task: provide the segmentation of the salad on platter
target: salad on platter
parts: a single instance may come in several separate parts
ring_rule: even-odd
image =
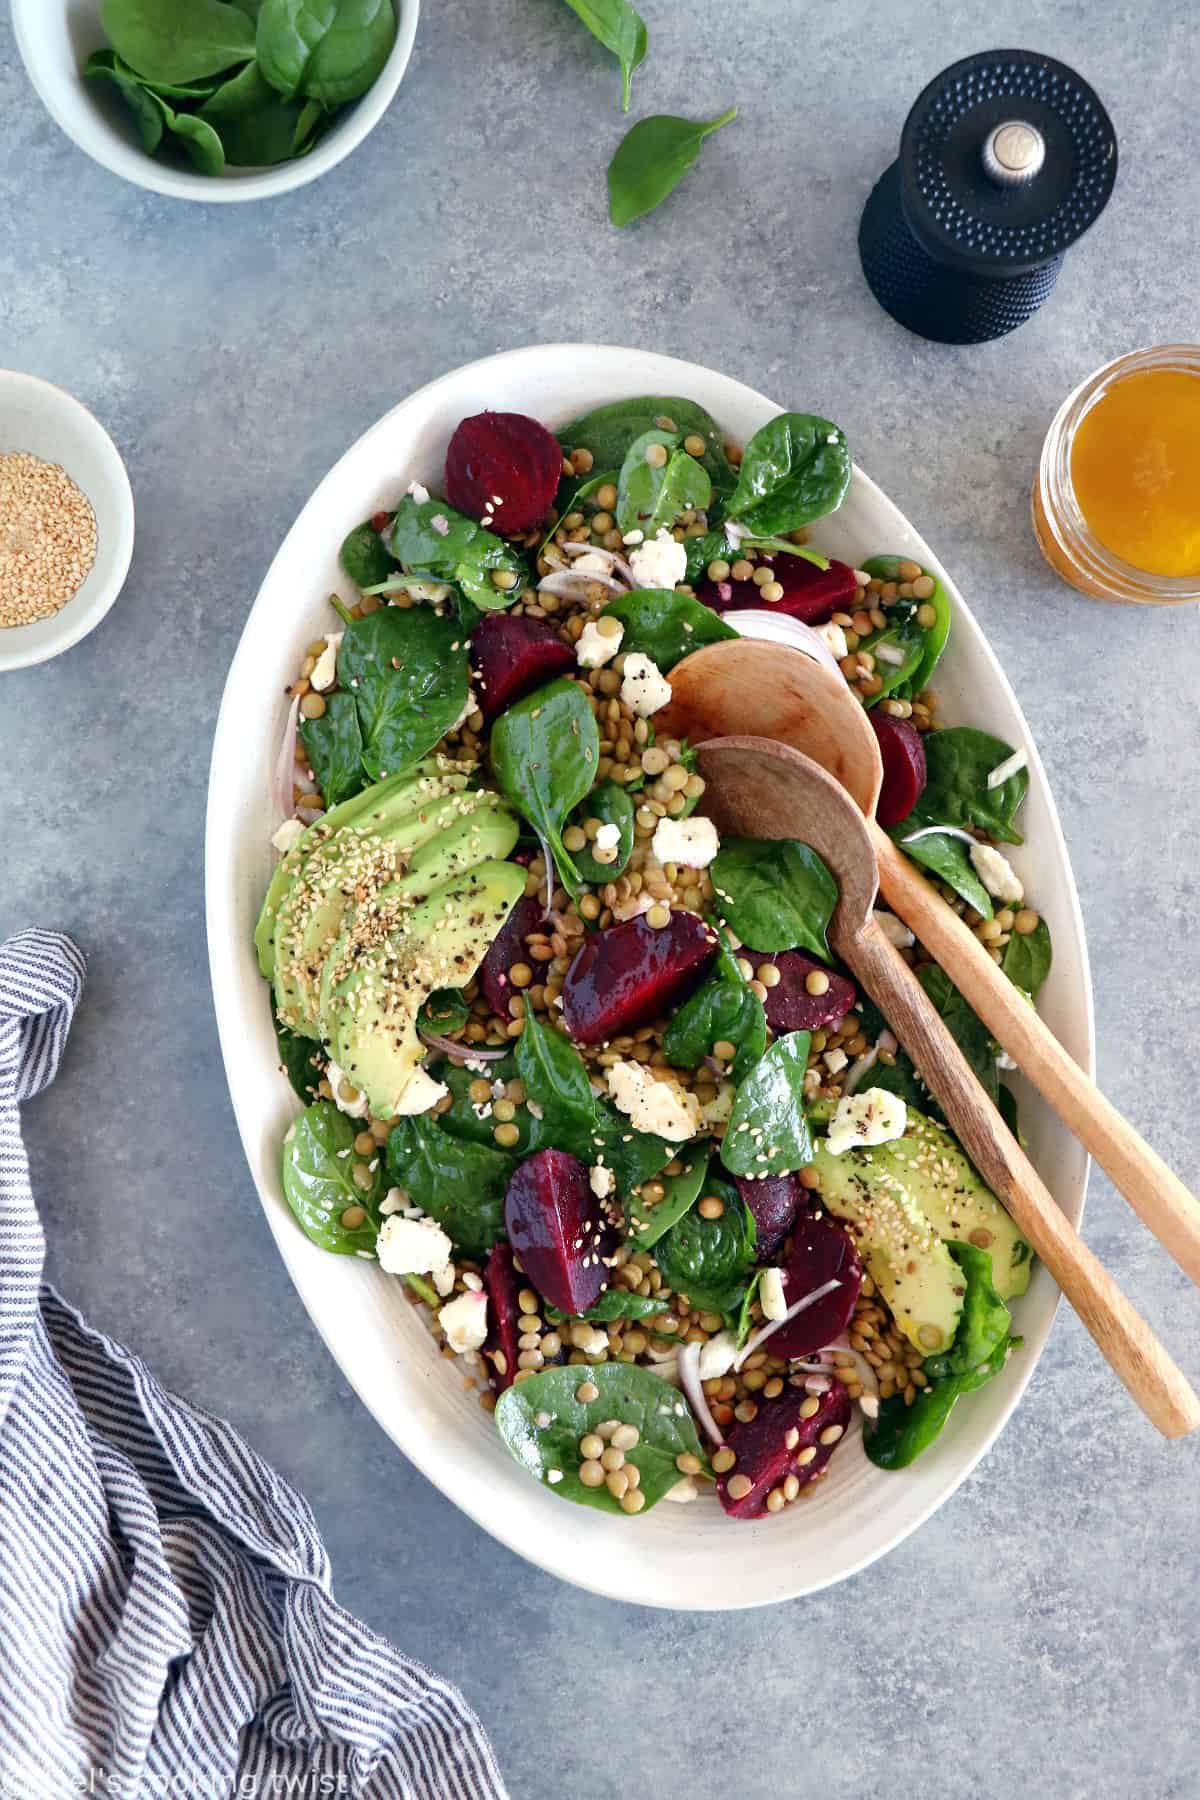
[[[844,433],[815,415],[782,413],[739,447],[691,400],[657,395],[614,402],[553,431],[529,416],[485,411],[457,425],[437,493],[417,482],[345,538],[340,563],[359,596],[308,649],[294,681],[276,768],[277,862],[254,938],[271,997],[281,1063],[305,1106],[281,1145],[283,1192],[300,1228],[327,1252],[365,1258],[405,1285],[443,1356],[456,1358],[515,1459],[557,1497],[631,1517],[663,1501],[716,1500],[734,1520],[783,1511],[801,1499],[860,1425],[866,1454],[882,1470],[902,1470],[937,1438],[958,1399],[999,1373],[1017,1344],[1011,1306],[1029,1285],[1031,1250],[963,1152],[885,1018],[836,963],[826,939],[838,887],[804,842],[722,837],[709,817],[695,752],[669,729],[672,669],[693,649],[738,635],[740,613],[772,614],[772,634],[837,671],[867,710],[884,762],[879,821],[929,875],[1032,1004],[1050,967],[1050,936],[1008,859],[1028,781],[1023,752],[972,726],[940,726],[932,681],[950,629],[949,600],[933,573],[886,551],[848,566],[814,549],[808,527],[840,506],[853,472]],[[896,917],[879,913],[993,1101],[1016,1127],[999,1048],[952,983]]]

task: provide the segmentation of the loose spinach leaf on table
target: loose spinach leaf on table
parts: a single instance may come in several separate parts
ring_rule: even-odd
[[[273,1015],[273,1020],[281,1064],[295,1092],[307,1105],[316,1099],[321,1070],[314,1058],[317,1054],[317,1047],[311,1039],[301,1037],[294,1033]]]
[[[338,674],[343,690],[354,694],[363,741],[363,765],[373,780],[402,773],[435,746],[463,713],[469,694],[469,668],[466,642],[456,618],[440,617],[429,607],[385,608],[348,624],[338,657]]]
[[[608,168],[609,215],[614,225],[621,227],[652,211],[667,198],[696,161],[704,139],[735,119],[737,106],[709,121],[693,121],[669,115],[653,115],[635,124],[621,142]]]
[[[222,84],[200,108],[197,116],[208,122],[219,135],[227,163],[239,166],[272,166],[294,157],[302,109],[299,104],[283,100],[264,78],[256,61]]]
[[[844,433],[829,420],[807,414],[783,413],[759,429],[746,446],[736,487],[726,502],[726,515],[758,536],[783,536],[839,508],[850,483],[852,461]]]
[[[691,1413],[677,1389],[650,1371],[632,1364],[608,1363],[587,1368],[589,1389],[583,1389],[580,1368],[567,1366],[544,1370],[502,1393],[495,1412],[496,1424],[512,1456],[560,1498],[628,1518],[605,1485],[590,1489],[579,1480],[580,1439],[611,1418],[637,1427],[640,1441],[624,1454],[638,1470],[647,1511],[681,1480],[676,1459],[686,1452],[707,1463]],[[579,1392],[595,1391],[596,1399],[580,1401]]]
[[[516,1073],[524,1084],[527,1104],[531,1099],[540,1110],[545,1140],[584,1160],[594,1160],[593,1143],[596,1133],[596,1101],[583,1060],[574,1045],[558,1030],[541,1022],[531,1007],[526,1012],[523,1030],[516,1042],[515,1059]]]
[[[754,1218],[732,1184],[709,1175],[704,1188],[722,1199],[724,1209],[718,1218],[707,1218],[697,1209],[688,1210],[654,1246],[654,1256],[666,1284],[675,1293],[685,1295],[693,1307],[723,1313],[740,1306],[745,1284],[755,1266],[756,1229]]]
[[[934,581],[934,592],[926,601],[917,603],[931,606],[935,614],[935,623],[923,631],[924,643],[922,656],[909,678],[906,692],[909,696],[917,694],[926,686],[943,653],[950,632],[951,614],[949,598],[941,581],[928,570],[922,569],[922,573]],[[859,565],[869,574],[886,582],[900,582],[899,564],[908,559],[892,554],[880,554],[868,558]]]
[[[244,10],[223,0],[191,0],[182,11],[178,0],[102,0],[100,16],[105,35],[121,60],[146,80],[161,85],[189,84],[254,58],[255,52],[255,26]]]
[[[652,539],[660,528],[671,528],[685,510],[705,510],[712,497],[712,483],[704,466],[681,448],[681,436],[652,428],[634,440],[625,457],[618,478],[617,527],[624,533],[641,530],[647,540]],[[666,453],[663,464],[647,461],[647,451],[656,445]]]
[[[467,1142],[444,1131],[433,1119],[423,1115],[399,1120],[387,1139],[387,1168],[390,1179],[408,1195],[411,1203],[442,1225],[458,1251],[473,1257],[483,1257],[504,1233],[504,1193],[517,1161],[495,1148]]]
[[[1004,950],[1001,965],[1003,972],[1034,1001],[1050,970],[1052,961],[1052,948],[1049,930],[1044,919],[1040,918],[1033,932],[1025,934],[1014,932]]]
[[[352,1178],[356,1160],[352,1149],[358,1126],[330,1101],[320,1100],[307,1109],[288,1131],[283,1148],[282,1180],[285,1199],[305,1234],[324,1250],[347,1255],[363,1250],[374,1253],[380,1224],[379,1205],[383,1191],[382,1170],[376,1171],[370,1188],[362,1190]],[[362,1224],[348,1229],[341,1221],[349,1208],[361,1208],[366,1216]]]
[[[625,628],[621,648],[623,653],[638,652],[649,656],[665,674],[685,656],[707,644],[737,638],[738,632],[718,614],[692,597],[668,590],[638,589],[617,597],[605,609],[605,615],[617,618]]]
[[[794,839],[769,840],[727,837],[709,869],[721,919],[748,947],[765,954],[794,948],[806,950],[827,962],[832,961],[825,933],[838,899],[837,882],[814,850]]]
[[[953,727],[926,733],[923,740],[928,775],[925,788],[904,825],[909,832],[926,825],[954,825],[961,828],[977,828],[1002,841],[1019,845],[1024,840],[1013,823],[1029,786],[1028,770],[1022,768],[993,790],[986,787],[989,774],[1013,754],[1012,745],[971,727]]]
[[[586,689],[572,680],[563,677],[510,706],[494,723],[491,741],[491,763],[498,785],[512,804],[547,839],[559,876],[569,893],[577,896],[583,883],[578,868],[562,843],[562,830],[571,812],[592,788],[599,754],[599,732]]]
[[[630,1240],[638,1250],[648,1250],[690,1210],[705,1189],[708,1172],[707,1146],[691,1145],[682,1154],[683,1167],[678,1175],[662,1175],[663,1199],[652,1207],[647,1206],[644,1200],[630,1194],[626,1199],[626,1219],[630,1232]]]
[[[449,988],[434,990],[420,1008],[418,1015],[418,1027],[423,1031],[436,1035],[447,1036],[465,1026],[470,1016],[470,1007],[460,990]]]
[[[922,1368],[930,1383],[909,1407],[901,1394],[881,1402],[878,1419],[865,1430],[864,1446],[871,1461],[883,1469],[906,1467],[936,1439],[957,1399],[1002,1371],[1013,1343],[1010,1312],[993,1285],[991,1254],[966,1243],[949,1242],[949,1251],[964,1273],[966,1290],[955,1340],[949,1350],[927,1358]]]
[[[779,1038],[738,1086],[721,1149],[721,1161],[731,1174],[752,1178],[795,1172],[812,1161],[813,1147],[804,1104],[804,1077],[811,1041],[809,1032],[796,1031]]]
[[[485,611],[507,608],[516,598],[528,574],[524,561],[506,541],[436,497],[420,503],[408,495],[401,500],[386,535],[386,546],[394,559],[410,571],[456,583],[473,603]],[[519,577],[513,589],[499,590],[490,579],[492,571],[506,571]]]
[[[889,834],[911,859],[934,874],[985,918],[994,917],[993,902],[976,873],[970,859],[968,846],[959,838],[941,834],[924,836],[911,843],[905,840],[911,833],[922,828],[914,824],[911,817],[891,829]]]
[[[300,94],[334,107],[358,98],[372,86],[386,64],[396,37],[396,18],[393,0],[262,0],[258,11],[256,41],[258,60],[268,81],[289,101]]]
[[[368,589],[386,581],[395,566],[381,535],[368,520],[353,529],[344,540],[340,552],[340,560],[343,570],[360,589]]]
[[[729,492],[736,483],[736,472],[724,452],[724,434],[710,414],[695,402],[679,396],[641,396],[609,403],[558,429],[556,435],[566,454],[576,448],[590,451],[598,468],[619,470],[633,441],[653,428],[676,435],[703,439],[706,448],[699,456],[717,493]],[[615,483],[617,475],[611,474],[602,479]]]
[[[565,0],[596,39],[617,58],[621,69],[624,112],[629,110],[631,77],[644,60],[647,50],[647,33],[645,23],[627,0]]]
[[[604,824],[615,824],[620,834],[615,862],[601,864],[595,858],[591,841],[582,849],[572,853],[582,879],[588,883],[601,885],[614,880],[624,871],[633,848],[635,834],[633,801],[624,788],[607,779],[590,792],[575,810],[572,822],[581,826],[589,818],[597,818]]]
[[[694,1069],[712,1052],[714,1043],[725,1040],[736,1045],[737,1052],[731,1067],[735,1080],[742,1080],[762,1057],[766,1047],[766,1021],[763,1003],[751,989],[728,946],[725,933],[721,932],[716,960],[704,983],[675,1011],[663,1035],[662,1046],[669,1063],[676,1067]]]
[[[328,810],[359,792],[367,784],[363,764],[363,743],[355,697],[348,691],[342,690],[327,697],[325,713],[317,719],[301,719],[299,733],[314,777]]]

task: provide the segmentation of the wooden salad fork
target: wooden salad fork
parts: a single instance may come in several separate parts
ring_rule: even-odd
[[[924,989],[874,919],[879,877],[873,838],[861,811],[844,788],[813,760],[788,746],[758,737],[726,736],[706,741],[698,750],[698,765],[706,783],[705,809],[721,832],[764,838],[795,837],[813,846],[836,878],[840,894],[829,931],[831,946],[881,1010],[937,1099],[962,1146],[1045,1264],[1131,1395],[1165,1437],[1180,1437],[1200,1426],[1200,1400],[1161,1343],[1070,1224],[995,1108]]]
[[[1195,1283],[1200,1284],[1200,1203],[1079,1067],[961,919],[878,824],[874,816],[883,775],[878,744],[863,707],[844,682],[798,650],[748,637],[707,646],[686,658],[671,671],[673,699],[660,727],[697,744],[733,732],[749,732],[799,749],[835,777],[857,805],[867,826],[883,897],[944,970],[1016,1065],[1095,1159],[1155,1237]]]

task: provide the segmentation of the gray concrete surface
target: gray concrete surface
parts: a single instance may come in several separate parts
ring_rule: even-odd
[[[1179,1800],[1197,1794],[1197,1449],[1162,1445],[1121,1396],[1073,1318],[1061,1317],[1025,1404],[984,1466],[934,1521],[882,1564],[831,1593],[756,1615],[675,1617],[590,1599],[524,1565],[464,1519],[394,1451],[350,1392],[310,1326],[267,1236],[234,1130],[209,1001],[202,910],[202,828],[209,743],[226,666],[269,557],[318,477],[398,397],[464,359],[535,340],[600,339],[680,352],[841,421],[865,466],[934,542],[980,613],[1036,730],[1063,813],[1090,929],[1103,1083],[1196,1185],[1197,878],[1189,793],[1198,750],[1196,612],[1111,609],[1077,599],[1048,576],[1029,535],[1028,484],[1042,432],[1063,393],[1104,359],[1139,344],[1197,336],[1196,32],[1186,0],[927,5],[643,0],[653,41],[635,107],[710,116],[737,96],[744,111],[660,214],[618,236],[604,219],[604,167],[621,131],[615,70],[559,0],[430,0],[402,95],[368,143],[321,184],[278,202],[236,209],[178,205],[132,189],[84,159],[41,110],[0,21],[0,361],[59,381],[98,411],[127,455],[138,503],[138,544],[126,594],[97,634],[56,663],[4,679],[0,719],[5,815],[0,931],[39,922],[71,929],[92,956],[90,988],[60,1082],[26,1120],[55,1279],[97,1324],[138,1348],[171,1385],[233,1419],[313,1501],[331,1547],[340,1597],[407,1650],[459,1680],[487,1723],[519,1800],[602,1796],[615,1778],[661,1800],[703,1792],[852,1800],[869,1790],[951,1800]],[[1002,41],[1052,52],[1084,70],[1114,110],[1124,163],[1115,200],[1042,313],[1012,339],[951,351],[911,339],[875,308],[853,248],[858,214],[919,87],[950,59]],[[1088,1236],[1195,1375],[1200,1376],[1196,1296],[1102,1180],[1093,1180]]]

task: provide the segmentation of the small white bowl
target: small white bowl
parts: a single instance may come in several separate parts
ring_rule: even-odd
[[[49,659],[77,643],[100,623],[122,590],[131,560],[134,538],[134,501],[123,459],[108,433],[90,411],[67,392],[35,376],[0,369],[0,455],[23,451],[63,468],[92,504],[97,526],[97,550],[94,565],[79,590],[57,613],[29,624],[0,629],[0,671],[24,668]]]
[[[374,128],[397,92],[410,58],[418,23],[420,0],[397,0],[398,32],[389,60],[368,93],[343,111],[335,124],[307,156],[271,168],[227,170],[221,177],[206,176],[144,152],[125,104],[110,82],[85,80],[81,71],[91,53],[108,44],[100,22],[100,0],[11,0],[16,41],[34,88],[57,123],[90,157],[114,173],[146,189],[177,198],[214,203],[249,201],[286,193],[314,181],[341,162]]]

